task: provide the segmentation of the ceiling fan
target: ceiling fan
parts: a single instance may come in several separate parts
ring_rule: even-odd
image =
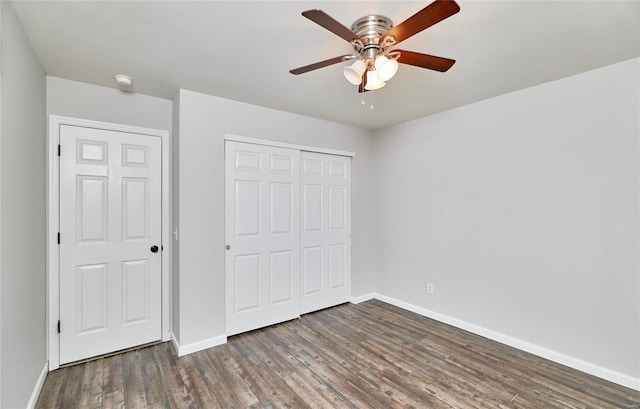
[[[343,25],[321,10],[315,9],[304,11],[302,15],[352,44],[355,54],[343,55],[290,70],[290,73],[297,75],[345,61],[356,60],[353,64],[344,68],[343,72],[348,81],[359,86],[359,93],[380,88],[395,75],[399,63],[444,72],[453,66],[456,60],[416,52],[389,48],[456,13],[461,9],[454,0],[436,0],[395,27],[389,18],[378,15],[371,15],[363,17],[354,22],[350,29]]]

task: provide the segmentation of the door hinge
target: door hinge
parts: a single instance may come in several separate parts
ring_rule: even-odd
[[[60,334],[61,332],[61,325],[60,320],[58,320],[57,325],[57,333]]]
[[[59,143],[57,149],[58,149],[57,154],[58,152],[58,156],[61,156],[61,146]]]
[[[59,245],[61,241],[60,232],[58,232],[57,235],[57,244]]]

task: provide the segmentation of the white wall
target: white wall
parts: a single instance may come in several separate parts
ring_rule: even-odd
[[[0,369],[1,388],[0,408],[23,408],[27,406],[46,364],[45,344],[45,73],[30,46],[28,40],[9,3],[1,1],[2,73],[1,95],[0,184],[2,190],[0,209],[0,224],[2,241],[0,245],[0,315]]]
[[[505,335],[588,363],[640,385],[639,165],[639,59],[635,59],[381,130],[375,133],[376,178],[378,182],[377,231],[380,259],[376,291],[389,297]],[[426,282],[435,284],[435,294],[426,295]]]
[[[180,253],[179,282],[180,293],[179,342],[183,346],[225,335],[224,259],[224,135],[231,134],[355,152],[353,163],[353,206],[352,291],[355,296],[373,292],[375,284],[374,277],[375,265],[373,247],[374,221],[370,203],[372,186],[371,169],[371,143],[370,132],[351,127],[188,91],[181,89],[179,97],[179,135],[173,135],[179,139],[179,159],[180,163],[179,186]]]

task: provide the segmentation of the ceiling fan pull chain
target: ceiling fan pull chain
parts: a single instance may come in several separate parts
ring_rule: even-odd
[[[373,99],[373,93],[375,92],[371,91],[370,92],[370,111],[373,111],[374,110]]]

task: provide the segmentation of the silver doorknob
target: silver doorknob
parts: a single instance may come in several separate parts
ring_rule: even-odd
[[[230,250],[231,246],[229,245],[227,245],[226,248],[226,250]]]

